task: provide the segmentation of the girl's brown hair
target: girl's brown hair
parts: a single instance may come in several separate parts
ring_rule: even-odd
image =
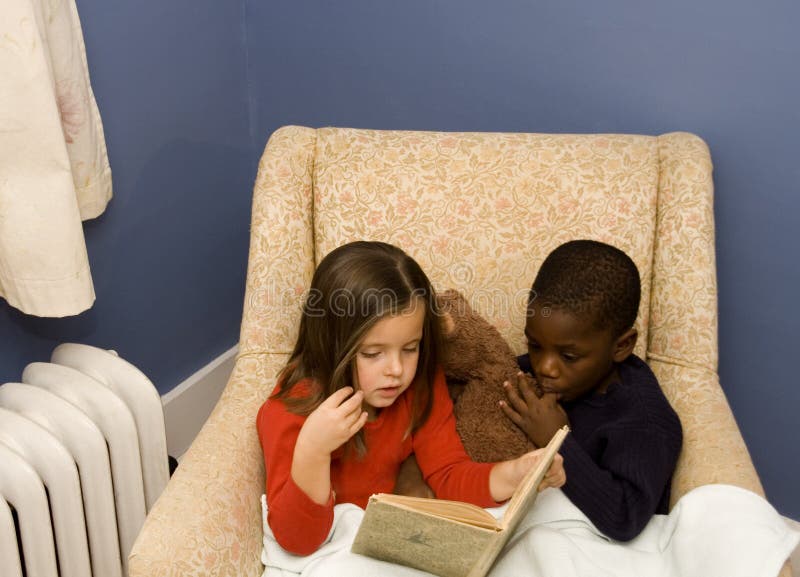
[[[417,369],[411,386],[414,392],[414,404],[410,431],[416,430],[430,416],[432,391],[441,345],[441,336],[433,289],[429,280],[417,262],[399,248],[386,243],[374,241],[357,241],[337,247],[322,259],[313,276],[310,289],[303,306],[298,337],[289,361],[279,375],[280,388],[273,396],[282,400],[291,412],[307,416],[336,390],[354,384],[355,355],[367,332],[382,318],[403,313],[418,303],[424,304],[426,311]],[[359,433],[347,444],[361,455],[365,449],[363,433]],[[313,383],[307,394],[293,394],[294,387],[307,378]]]

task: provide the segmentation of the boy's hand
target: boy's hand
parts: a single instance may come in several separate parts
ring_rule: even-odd
[[[516,380],[516,385],[512,384],[507,381],[503,384],[509,402],[501,401],[500,406],[509,419],[522,429],[533,443],[538,447],[544,447],[552,437],[554,433],[564,425],[569,425],[569,421],[565,412],[557,400],[557,395],[553,393],[544,393],[536,384],[533,378],[519,371]]]
[[[308,416],[299,433],[294,453],[300,452],[309,455],[328,456],[358,432],[365,425],[367,418],[367,412],[362,409],[363,392],[359,391],[351,395],[354,390],[350,387],[345,387],[335,392],[326,399]]]

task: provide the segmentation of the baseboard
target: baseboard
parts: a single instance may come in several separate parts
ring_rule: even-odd
[[[238,349],[238,344],[213,360],[161,397],[164,410],[168,454],[179,459],[190,445],[210,414],[221,394],[233,369]]]

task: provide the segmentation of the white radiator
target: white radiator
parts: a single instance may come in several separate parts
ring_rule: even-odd
[[[112,352],[81,344],[63,344],[56,348],[49,363],[33,363],[27,366],[20,382],[0,385],[0,577],[122,577],[127,575],[127,557],[146,515],[167,483],[169,475],[162,402],[154,386],[141,371]]]

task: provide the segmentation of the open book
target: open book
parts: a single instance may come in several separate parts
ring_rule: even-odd
[[[498,521],[486,510],[468,503],[435,499],[428,499],[381,493],[370,497],[364,517],[350,551],[386,561],[406,565],[444,577],[484,577],[496,558],[536,499],[538,488],[568,431],[566,426],[555,433],[545,450],[544,457],[523,479],[514,493],[502,518]]]

